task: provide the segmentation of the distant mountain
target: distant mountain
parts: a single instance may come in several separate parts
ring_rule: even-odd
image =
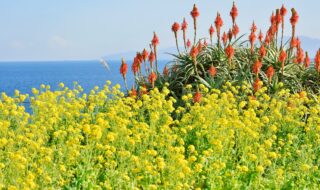
[[[304,50],[304,51],[308,51],[309,55],[313,58],[320,47],[320,39],[307,37],[308,36],[299,36],[301,40],[301,45]]]
[[[320,39],[308,37],[306,36],[299,36],[299,39],[300,37],[302,47],[304,50],[309,52],[309,56],[313,58],[315,56],[316,52],[320,47]],[[127,60],[133,60],[134,56],[136,55],[136,51],[128,51],[130,52],[125,52],[107,55],[103,57],[108,61],[115,60],[121,60],[122,56],[123,57]],[[158,59],[161,60],[168,60],[172,59],[172,56],[169,54],[167,53],[176,53],[177,51],[175,47],[168,47],[170,48],[160,49],[158,52]],[[290,37],[285,37],[285,40],[283,41],[286,41],[290,39]]]

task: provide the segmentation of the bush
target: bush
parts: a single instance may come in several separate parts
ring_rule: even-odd
[[[173,60],[165,68],[162,75],[158,70],[156,55],[159,42],[159,38],[155,33],[150,45],[151,53],[150,57],[146,49],[141,53],[137,53],[132,66],[135,77],[136,84],[133,88],[136,92],[139,86],[145,86],[148,90],[155,86],[161,89],[166,82],[168,83],[173,96],[179,98],[186,93],[184,89],[186,85],[192,85],[194,93],[199,93],[199,85],[202,84],[211,89],[215,88],[220,89],[226,82],[230,82],[235,85],[241,85],[244,80],[251,85],[253,91],[257,91],[259,80],[268,87],[268,93],[272,94],[276,92],[280,81],[293,93],[299,92],[304,90],[314,94],[319,94],[320,90],[320,50],[317,52],[312,69],[310,66],[310,59],[307,51],[305,53],[301,47],[300,39],[296,36],[295,31],[299,16],[295,9],[291,9],[292,15],[290,19],[292,31],[292,37],[286,42],[284,42],[283,34],[284,28],[284,22],[287,11],[284,6],[272,13],[270,27],[264,36],[261,31],[258,33],[256,24],[253,22],[248,40],[241,41],[244,35],[238,37],[239,29],[236,22],[238,14],[238,9],[234,3],[230,13],[233,23],[230,29],[226,32],[222,33],[221,28],[223,25],[223,20],[218,12],[214,24],[215,28],[211,25],[209,29],[209,38],[197,39],[197,22],[199,15],[199,11],[195,4],[190,14],[193,20],[194,38],[193,45],[186,36],[186,32],[188,25],[185,18],[181,26],[176,21],[171,28],[174,34],[178,54],[172,54]],[[178,34],[181,28],[184,47],[178,47]],[[213,38],[215,32],[217,35],[217,42],[213,44]],[[209,45],[206,40],[210,41]],[[126,65],[125,61],[122,66]],[[124,77],[126,73],[122,73]]]

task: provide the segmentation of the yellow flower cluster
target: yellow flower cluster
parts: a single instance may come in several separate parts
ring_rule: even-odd
[[[154,89],[139,98],[123,96],[119,84],[111,87],[109,82],[100,90],[97,86],[88,94],[83,93],[83,89],[77,84],[72,90],[60,84],[60,90],[51,91],[49,86],[43,86],[39,89],[32,89],[33,95],[24,95],[16,91],[13,98],[2,93],[0,104],[0,189],[172,189],[319,189],[320,117],[320,96],[308,98],[307,93],[291,94],[286,89],[281,89],[271,97],[267,93],[267,88],[261,88],[252,98],[245,95],[250,87],[245,85],[241,87],[228,84],[221,90],[209,90],[202,86],[202,98],[200,103],[193,103],[192,93],[182,96],[181,104],[169,95],[170,91],[165,87],[161,91]],[[30,98],[32,113],[27,113],[21,103]]]

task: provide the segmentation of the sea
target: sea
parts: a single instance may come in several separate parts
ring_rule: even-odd
[[[1,98],[1,94],[4,93],[9,96],[14,96],[14,91],[19,90],[20,94],[27,94],[32,95],[32,88],[40,89],[41,84],[50,85],[50,90],[59,90],[59,83],[64,83],[64,85],[70,89],[74,89],[74,83],[76,82],[83,88],[84,93],[88,93],[97,85],[100,89],[105,85],[107,81],[111,81],[111,86],[113,85],[120,84],[123,91],[125,91],[124,82],[121,74],[120,73],[120,69],[121,61],[110,61],[106,62],[101,60],[91,60],[89,61],[32,61],[22,62],[24,61],[16,62],[0,62],[0,100]],[[127,81],[129,88],[134,84],[134,78],[131,69],[131,62],[128,60],[128,68]],[[30,106],[30,101],[26,100],[22,105],[29,114],[33,112]],[[169,61],[158,61],[159,69],[161,71],[168,62]]]
[[[105,85],[107,80],[111,81],[113,85],[118,84],[124,89],[124,83],[122,77],[119,72],[121,61],[112,61],[104,62],[101,60],[91,60],[89,61],[57,61],[13,62],[0,62],[0,93],[5,92],[7,95],[12,96],[15,90],[19,90],[23,94],[31,94],[32,88],[36,88],[39,89],[41,84],[50,85],[51,90],[57,90],[60,82],[64,83],[67,87],[72,89],[75,81],[83,88],[86,93],[90,92],[95,86],[102,87]],[[133,83],[133,76],[131,72],[131,63],[128,61],[128,74],[127,79],[129,88]],[[162,69],[168,61],[159,61],[159,69]]]

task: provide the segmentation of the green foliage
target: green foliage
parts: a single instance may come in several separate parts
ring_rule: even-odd
[[[279,82],[283,83],[285,88],[289,89],[294,93],[296,92],[307,91],[311,94],[319,94],[320,80],[320,73],[317,64],[311,64],[312,68],[308,66],[309,62],[306,56],[301,47],[299,38],[295,37],[295,26],[292,25],[293,35],[289,40],[282,45],[283,39],[283,34],[280,39],[279,33],[284,31],[284,26],[276,23],[272,23],[264,40],[262,39],[263,35],[259,33],[259,42],[257,39],[256,25],[253,23],[249,37],[249,40],[243,40],[246,34],[236,38],[236,35],[228,34],[228,38],[219,38],[216,43],[205,44],[206,38],[199,39],[196,44],[184,45],[183,50],[179,48],[177,43],[178,54],[171,54],[173,58],[167,65],[170,74],[162,75],[157,71],[157,78],[155,86],[161,89],[165,83],[169,83],[169,87],[172,95],[178,98],[185,94],[185,86],[191,84],[194,91],[199,91],[199,85],[202,84],[210,89],[220,89],[226,82],[230,82],[235,85],[240,85],[244,82],[250,83],[254,91],[254,84],[258,79],[262,81],[265,86],[268,86],[268,92],[273,95],[277,90]],[[152,89],[152,85],[148,84],[148,72],[144,72],[147,76],[142,76],[141,72],[137,74],[135,81],[138,86],[146,86]],[[258,61],[262,62],[262,66],[258,73],[253,71],[254,64]],[[226,52],[228,46],[233,47],[234,53],[229,59]],[[217,72],[214,76],[209,74],[209,68],[214,66]],[[268,78],[267,70],[270,67],[274,68],[274,74]],[[154,44],[150,47],[152,52],[156,52],[157,44]],[[265,55],[260,55],[260,49],[263,45],[265,49]],[[195,35],[197,29],[195,17],[194,19]],[[280,60],[282,51],[286,56],[282,56],[284,60]],[[158,71],[159,68],[153,68],[151,63],[151,69]],[[183,34],[183,42],[186,43],[186,38]],[[177,31],[175,31],[175,38],[177,42]],[[234,22],[230,30],[231,32],[234,28]],[[320,57],[320,50],[316,55]],[[210,41],[213,40],[211,35]],[[138,53],[136,58],[140,56]],[[195,47],[196,52],[193,51]]]

